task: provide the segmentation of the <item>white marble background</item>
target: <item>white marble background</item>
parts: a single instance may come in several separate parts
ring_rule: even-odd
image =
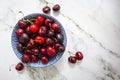
[[[0,80],[120,80],[120,27],[120,0],[45,0],[0,0],[0,55]],[[46,5],[47,2],[50,7],[57,3],[61,5],[61,8],[60,13],[54,13],[51,11],[50,15],[51,15],[57,18],[63,25],[66,31],[68,40],[67,47],[65,52],[61,59],[55,64],[53,66],[46,68],[33,68],[25,66],[24,70],[21,72],[17,72],[14,67],[20,60],[16,57],[12,49],[11,44],[11,33],[14,26],[21,17],[22,19],[22,15],[17,12],[22,11],[23,11],[25,15],[32,13],[38,12],[42,13],[41,9]],[[81,61],[74,65],[69,64],[67,60],[68,56],[69,56],[68,51],[76,52],[77,51],[82,51],[84,55],[84,59]]]

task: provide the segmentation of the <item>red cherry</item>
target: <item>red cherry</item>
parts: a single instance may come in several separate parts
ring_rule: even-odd
[[[43,16],[39,15],[36,17],[35,24],[38,24],[36,25],[41,26],[44,22],[45,20]]]
[[[76,52],[75,56],[77,60],[82,60],[83,58],[83,54],[79,51],[77,52]]]
[[[19,36],[21,36],[24,32],[24,30],[20,28],[19,27],[16,31],[16,35]]]
[[[31,55],[31,62],[37,62],[37,57],[35,55]]]
[[[44,37],[40,36],[36,36],[35,38],[35,42],[39,44],[44,44],[45,41]]]
[[[74,56],[69,56],[68,59],[69,62],[74,64],[75,62],[76,64],[76,57]]]
[[[59,31],[60,27],[58,23],[56,22],[54,22],[51,27],[54,31]]]
[[[56,50],[50,46],[48,46],[47,49],[47,54],[52,57],[53,56],[56,54]]]
[[[29,29],[30,29],[31,32],[34,33],[38,32],[39,29],[37,25],[35,24],[31,24]]]
[[[24,67],[24,65],[20,62],[16,65],[15,69],[18,71],[21,71]]]
[[[48,62],[48,58],[45,56],[44,55],[41,59],[41,61],[43,64],[47,64]]]
[[[40,51],[41,56],[42,55],[46,55],[47,51],[46,52],[46,48],[41,48]]]
[[[30,58],[29,55],[25,54],[23,54],[22,57],[22,61],[23,63],[27,63],[30,62]]]

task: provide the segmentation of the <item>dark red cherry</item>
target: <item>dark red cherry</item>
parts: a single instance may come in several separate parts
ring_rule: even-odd
[[[31,48],[32,54],[33,54],[38,56],[39,54],[39,49],[37,48],[33,48],[32,50]]]
[[[48,46],[47,49],[47,55],[51,57],[55,55],[56,55],[56,50],[50,46]]]
[[[39,35],[44,36],[47,32],[47,28],[45,26],[41,26],[39,29]]]
[[[23,45],[20,43],[17,44],[17,49],[20,51],[24,50],[23,49]]]
[[[52,9],[54,10],[52,11],[59,11],[60,10],[60,6],[61,5],[57,4],[55,5],[54,5]]]
[[[59,52],[64,52],[65,50],[65,49],[64,45],[60,45],[59,49],[58,47]]]
[[[22,59],[21,59],[23,63],[27,63],[30,62],[30,58],[29,55],[25,54],[23,54],[22,57]]]
[[[46,55],[47,53],[46,48],[41,48],[40,51],[41,56],[42,55]]]
[[[41,57],[41,61],[43,64],[47,64],[48,62],[48,58],[46,56],[42,56],[44,57]]]
[[[49,27],[50,27],[53,21],[52,19],[48,18],[46,19],[45,20],[45,25]]]
[[[68,59],[69,62],[74,64],[75,62],[76,64],[76,60],[75,56],[69,56]]]
[[[19,42],[23,44],[24,44],[29,41],[29,37],[27,33],[23,33],[19,38]]]
[[[46,43],[45,41],[46,45],[54,45],[54,41],[50,38],[46,38]]]
[[[83,55],[82,52],[78,51],[79,52],[76,52],[75,56],[77,60],[82,60],[83,59]]]
[[[19,27],[16,31],[16,35],[19,37],[20,36],[24,33],[24,30],[20,28]]]
[[[31,55],[31,62],[35,62],[34,63],[38,61],[37,57],[35,55]]]
[[[23,21],[24,20],[19,20],[18,22],[18,26],[23,29],[25,29],[27,26],[27,22]]]
[[[20,62],[16,65],[15,69],[18,71],[21,71],[24,67],[24,65]]]
[[[45,6],[43,9],[43,12],[47,14],[50,13],[50,9],[51,10],[49,6]]]

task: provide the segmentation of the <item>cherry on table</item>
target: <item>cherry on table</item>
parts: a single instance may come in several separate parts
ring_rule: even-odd
[[[23,63],[19,62],[16,66],[15,68],[17,71],[21,71],[24,67]]]
[[[45,6],[42,10],[44,13],[48,14],[50,11],[51,10],[49,6]]]
[[[68,59],[69,62],[75,64],[76,63],[76,59],[75,56],[69,56]]]
[[[60,6],[61,5],[58,4],[54,5],[52,9],[54,9],[52,10],[56,12],[60,10]]]
[[[77,60],[82,60],[83,59],[83,55],[82,52],[78,51],[79,52],[76,52],[75,56]]]

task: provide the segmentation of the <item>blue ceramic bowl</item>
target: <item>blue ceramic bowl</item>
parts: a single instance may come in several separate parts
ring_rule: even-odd
[[[24,17],[24,19],[30,18],[34,18],[38,15],[41,15],[45,17],[46,18],[50,18],[59,23],[61,31],[61,33],[62,33],[64,38],[63,43],[63,44],[66,48],[67,40],[67,39],[65,31],[62,25],[58,20],[51,16],[46,14],[36,13],[32,13],[34,14],[30,14]],[[61,52],[58,53],[51,59],[50,60],[47,64],[42,64],[40,60],[36,63],[31,63],[33,62],[27,63],[27,64],[32,67],[47,67],[54,64],[55,63],[61,58],[64,52],[59,53]],[[18,24],[16,24],[12,32],[11,41],[13,50],[17,57],[21,60],[22,55],[20,51],[18,50],[16,46],[17,46],[18,42],[18,40],[15,32],[16,28],[17,30]]]

